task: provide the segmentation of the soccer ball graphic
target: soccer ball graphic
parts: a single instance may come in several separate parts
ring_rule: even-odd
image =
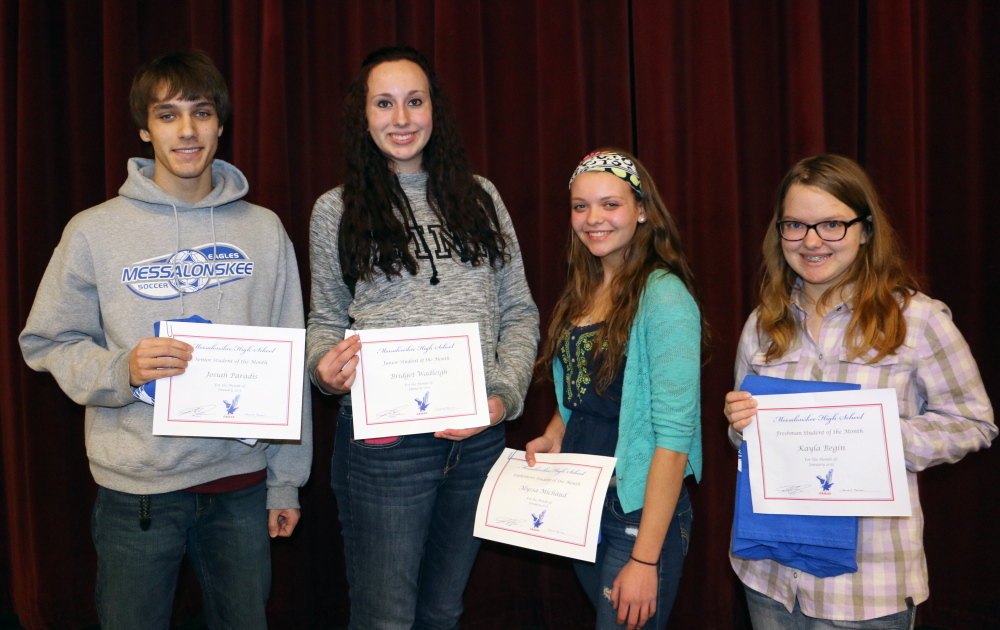
[[[169,257],[167,263],[174,265],[176,276],[170,279],[171,285],[179,292],[193,293],[205,288],[210,282],[208,275],[201,275],[207,270],[209,261],[203,253],[193,250],[183,250]]]

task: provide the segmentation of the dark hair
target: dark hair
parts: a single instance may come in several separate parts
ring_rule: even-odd
[[[903,314],[911,297],[920,288],[901,255],[895,234],[882,207],[876,190],[866,172],[854,160],[838,155],[828,154],[802,159],[786,174],[778,189],[771,229],[766,234],[763,246],[763,260],[758,325],[758,332],[769,340],[766,361],[781,357],[791,348],[798,332],[791,306],[791,293],[798,276],[785,259],[776,223],[782,219],[785,199],[790,188],[796,184],[815,188],[832,196],[853,210],[858,218],[867,219],[860,224],[866,237],[848,271],[836,284],[825,291],[819,302],[824,304],[845,287],[851,287],[852,315],[845,336],[849,357],[854,360],[874,349],[875,353],[867,362],[874,363],[895,352],[906,339],[906,322]]]
[[[594,380],[596,392],[601,393],[610,385],[623,364],[631,330],[648,277],[654,270],[663,269],[678,277],[703,312],[695,291],[693,274],[685,258],[679,231],[650,174],[641,162],[629,153],[615,148],[606,148],[599,151],[617,153],[630,159],[634,164],[642,186],[642,197],[632,189],[633,198],[646,217],[646,222],[636,224],[635,232],[623,255],[623,264],[615,276],[612,298],[613,304],[593,343],[593,358],[599,366]],[[574,326],[572,322],[586,313],[604,280],[603,266],[599,258],[591,253],[571,228],[568,261],[567,283],[555,307],[546,340],[536,367],[541,378],[551,377],[551,366],[565,333]],[[702,350],[706,350],[710,338],[709,327],[701,314]]]
[[[471,164],[462,146],[456,120],[434,70],[424,56],[410,46],[378,49],[367,56],[360,71],[350,84],[344,105],[343,146],[346,164],[342,198],[344,206],[339,242],[343,272],[346,277],[369,280],[377,270],[387,276],[401,276],[404,268],[412,275],[417,274],[418,264],[409,247],[409,234],[394,210],[405,212],[406,198],[388,159],[376,145],[369,131],[366,108],[369,75],[374,67],[386,62],[409,61],[418,65],[427,77],[432,107],[432,134],[422,151],[422,169],[428,174],[426,200],[444,227],[445,236],[464,262],[477,266],[486,262],[500,268],[509,256],[493,200],[473,176]]]
[[[221,127],[226,121],[230,111],[230,103],[226,82],[210,58],[200,50],[165,54],[141,66],[134,77],[130,93],[130,107],[133,118],[139,129],[148,130],[149,107],[161,101],[179,96],[185,100],[207,99],[213,103]],[[166,92],[161,100],[159,92],[162,85],[166,87]]]

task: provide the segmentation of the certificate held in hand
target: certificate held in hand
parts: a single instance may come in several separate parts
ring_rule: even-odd
[[[524,452],[507,448],[492,468],[481,493],[477,509],[474,531],[476,537],[591,562],[595,561],[604,500],[617,460],[613,457],[568,453],[538,453],[535,467],[528,466]]]
[[[225,325],[171,321],[163,321],[159,325],[160,336],[172,337],[194,346],[192,358],[183,374],[162,380],[155,391],[153,435],[300,440],[304,370],[304,329]]]
[[[345,337],[358,334],[362,345],[355,380],[351,389],[355,439],[369,439],[486,426],[490,424],[485,381],[485,375],[478,323],[345,331]]]
[[[754,396],[758,403],[756,419],[742,432],[748,448],[751,490],[754,512],[769,514],[792,514],[838,516],[910,516],[911,512],[896,395],[893,389],[846,391]]]

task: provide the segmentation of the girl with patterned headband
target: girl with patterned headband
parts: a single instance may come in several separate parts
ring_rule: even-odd
[[[596,563],[575,562],[576,572],[597,611],[597,628],[664,628],[673,605],[688,544],[692,513],[684,478],[701,474],[700,405],[700,374],[703,322],[694,294],[692,274],[683,255],[679,233],[647,171],[636,158],[619,150],[605,150],[585,156],[571,178],[569,269],[566,286],[557,304],[539,365],[553,372],[558,407],[543,435],[526,446],[528,465],[534,465],[536,453],[574,452],[618,457],[617,469],[605,503]]]

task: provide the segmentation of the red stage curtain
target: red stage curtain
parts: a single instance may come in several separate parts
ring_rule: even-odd
[[[474,163],[501,190],[520,237],[530,284],[545,324],[565,277],[566,182],[578,158],[595,147],[614,144],[636,151],[650,169],[680,225],[714,337],[712,359],[703,372],[704,479],[693,492],[696,513],[692,543],[671,628],[748,628],[741,592],[727,561],[735,458],[725,439],[722,397],[731,387],[735,340],[754,302],[760,242],[770,216],[775,185],[790,165],[802,157],[829,150],[858,158],[873,174],[913,264],[925,276],[928,293],[948,303],[979,360],[988,391],[998,392],[1000,333],[987,322],[1000,304],[998,266],[988,249],[993,226],[987,213],[1000,195],[996,149],[1000,141],[1000,6],[987,0],[878,0],[636,0],[616,2],[593,0],[341,0],[313,3],[276,0],[156,2],[0,0],[0,249],[0,497],[0,611],[16,610],[27,628],[78,628],[96,621],[92,598],[95,559],[88,531],[94,488],[85,459],[81,410],[60,392],[53,379],[25,367],[16,342],[48,258],[70,216],[115,194],[125,177],[125,160],[143,151],[127,110],[127,93],[136,65],[166,51],[195,47],[212,55],[229,81],[234,107],[219,156],[240,166],[251,182],[250,200],[274,209],[286,224],[307,273],[307,230],[312,201],[340,181],[340,109],[346,86],[369,49],[396,43],[414,45],[432,58],[448,90]],[[999,454],[988,451],[921,475],[932,597],[921,609],[922,622],[952,628],[1000,626],[1000,551],[991,543],[1000,479]],[[328,487],[335,401],[315,395],[316,452],[312,479],[302,493],[304,516],[294,539],[274,542],[274,583],[269,611],[272,628],[325,628],[347,623],[348,604],[335,502]],[[573,629],[590,626],[593,616],[566,560],[485,543],[467,590],[465,628],[498,630],[526,626]],[[508,444],[519,447],[539,433],[552,413],[551,386],[534,387],[523,419],[508,426]],[[196,617],[201,606],[192,574],[183,572],[175,621]]]

